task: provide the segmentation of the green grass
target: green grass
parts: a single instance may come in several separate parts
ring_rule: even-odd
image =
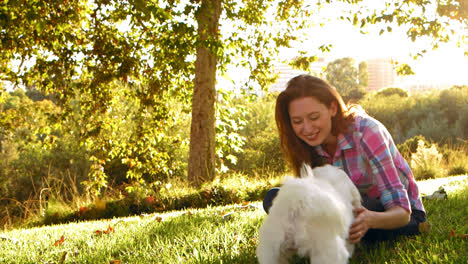
[[[100,221],[91,221],[0,232],[0,263],[120,263],[151,263],[256,263],[255,251],[257,244],[257,233],[265,215],[258,201],[245,206],[238,204],[234,205],[177,211]],[[447,184],[448,200],[424,201],[432,228],[430,232],[416,237],[402,238],[393,243],[384,243],[371,248],[359,247],[350,263],[468,263],[468,239],[457,236],[450,237],[451,229],[457,234],[468,234],[468,179]],[[106,231],[110,225],[116,232],[96,234],[97,230]],[[63,243],[53,244],[64,236]]]
[[[201,210],[177,211],[161,214],[154,214],[137,217],[115,219],[108,221],[98,221],[67,224],[28,229],[22,229],[1,233],[1,237],[16,238],[19,242],[4,239],[0,241],[0,263],[59,263],[66,252],[67,256],[63,263],[108,263],[112,260],[119,260],[125,263],[255,263],[254,249],[256,242],[255,236],[264,215],[262,211],[256,208],[244,208],[239,205],[232,205],[223,207],[209,208]],[[107,230],[109,225],[114,228],[115,232],[97,235],[95,230]],[[54,247],[54,243],[64,234],[64,242],[60,245]],[[224,213],[232,213],[227,217],[223,217]],[[160,223],[158,217],[163,218]]]
[[[450,236],[452,229],[457,235],[468,234],[468,180],[466,177],[464,180],[450,183],[444,186],[448,194],[448,199],[444,200],[425,200],[424,203],[428,217],[428,221],[432,227],[430,232],[418,236],[401,238],[393,243],[383,243],[377,247],[371,248],[366,248],[360,247],[356,256],[352,259],[351,263],[414,263],[468,263],[468,238],[459,236]]]

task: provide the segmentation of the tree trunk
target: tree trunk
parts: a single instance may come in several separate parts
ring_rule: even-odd
[[[193,185],[197,186],[206,181],[213,179],[216,171],[215,162],[215,102],[216,94],[215,87],[216,79],[217,57],[215,48],[207,43],[213,43],[218,40],[218,27],[221,10],[221,0],[202,0],[200,9],[197,12],[196,18],[198,23],[198,34],[199,38],[196,53],[194,91],[192,105],[192,116],[189,159],[188,166],[188,179]]]

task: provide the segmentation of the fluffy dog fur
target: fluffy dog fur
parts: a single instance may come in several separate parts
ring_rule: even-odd
[[[257,256],[260,264],[288,263],[289,258],[295,253],[301,257],[309,256],[312,264],[323,263],[347,263],[354,250],[354,246],[347,241],[349,228],[354,218],[352,208],[360,205],[361,198],[357,189],[344,171],[330,165],[312,169],[305,164],[301,171],[301,178],[288,177],[275,198],[262,227],[259,232],[259,244],[257,250]]]

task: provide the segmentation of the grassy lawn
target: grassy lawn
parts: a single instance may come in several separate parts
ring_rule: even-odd
[[[81,222],[27,229],[17,229],[0,233],[0,263],[256,263],[255,251],[257,243],[257,233],[265,215],[259,201],[248,204],[240,204],[196,210],[177,211],[160,214],[154,214],[100,221]],[[468,178],[463,179],[444,184],[449,199],[424,201],[429,221],[432,225],[431,232],[415,237],[403,238],[393,243],[380,244],[371,248],[358,247],[351,263],[468,263],[468,238],[461,236],[468,233]],[[430,188],[438,188],[433,184],[425,184]]]

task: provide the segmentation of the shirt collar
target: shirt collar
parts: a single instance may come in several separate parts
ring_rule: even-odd
[[[337,147],[337,151],[353,148],[355,144],[354,143],[351,132],[346,134],[347,135],[339,134],[337,137],[338,144]],[[329,156],[328,153],[325,152],[321,145],[320,145],[315,148],[317,152],[320,156]]]

